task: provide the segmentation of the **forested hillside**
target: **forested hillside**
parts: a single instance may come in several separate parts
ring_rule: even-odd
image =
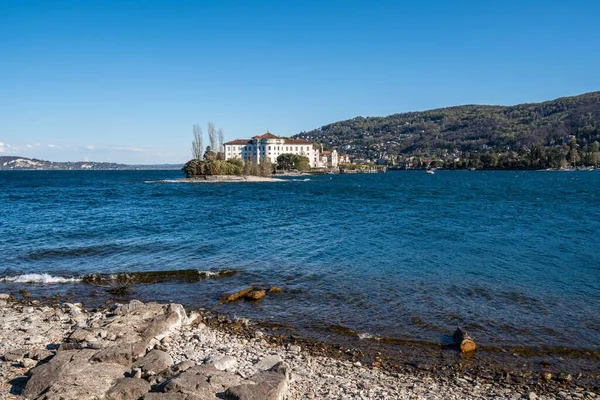
[[[359,117],[326,125],[318,129],[296,135],[348,154],[355,158],[401,162],[406,160],[433,159],[439,164],[456,167],[519,168],[540,168],[582,164],[587,165],[597,165],[600,160],[598,145],[600,141],[600,92],[593,92],[578,96],[561,98],[541,103],[506,106],[468,105],[419,112],[400,113],[384,117]]]

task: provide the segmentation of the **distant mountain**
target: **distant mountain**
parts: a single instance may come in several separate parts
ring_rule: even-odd
[[[131,165],[115,163],[86,161],[70,162],[55,162],[16,156],[0,156],[0,170],[179,170],[184,166],[181,164],[168,164],[146,165]]]
[[[536,149],[546,150],[563,148],[565,144],[575,140],[577,152],[593,152],[594,142],[600,141],[600,91],[538,103],[510,106],[468,105],[437,109],[428,111],[395,114],[384,117],[361,117],[329,124],[308,132],[302,132],[294,137],[307,139],[356,158],[375,160],[380,159],[404,159],[410,156],[435,156],[441,159],[465,156],[465,153],[485,153],[526,152]]]

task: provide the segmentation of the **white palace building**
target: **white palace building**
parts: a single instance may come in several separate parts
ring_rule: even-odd
[[[268,132],[259,136],[255,136],[250,139],[238,139],[224,143],[223,148],[226,160],[239,159],[258,162],[264,158],[275,164],[279,155],[286,154],[293,154],[305,156],[309,159],[310,165],[313,168],[323,167],[318,147],[303,139],[292,139],[282,138]]]

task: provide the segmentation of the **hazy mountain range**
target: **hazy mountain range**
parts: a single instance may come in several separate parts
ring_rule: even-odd
[[[146,165],[132,165],[115,163],[87,161],[67,162],[56,162],[16,156],[0,156],[0,170],[178,170],[182,168],[183,164],[168,164]]]

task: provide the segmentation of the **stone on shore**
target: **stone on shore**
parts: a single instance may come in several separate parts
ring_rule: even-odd
[[[167,353],[163,351],[159,350],[152,350],[143,357],[138,359],[132,364],[132,368],[140,368],[143,373],[151,375],[157,374],[173,365],[173,360],[171,356]]]
[[[30,377],[23,392],[24,397],[35,398],[44,393],[44,400],[71,400],[87,398],[103,398],[111,387],[115,384],[118,379],[123,378],[128,369],[119,364],[111,363],[90,363],[91,358],[97,351],[85,349],[58,352],[48,363],[37,366],[30,371]]]
[[[114,386],[110,388],[106,395],[106,400],[137,400],[150,391],[151,387],[147,381],[142,379],[128,378],[119,379]]]
[[[249,379],[253,383],[246,383],[228,388],[224,395],[225,399],[238,400],[282,400],[287,392],[288,385],[287,372],[287,367],[282,363],[278,363],[269,370],[258,373]]]

